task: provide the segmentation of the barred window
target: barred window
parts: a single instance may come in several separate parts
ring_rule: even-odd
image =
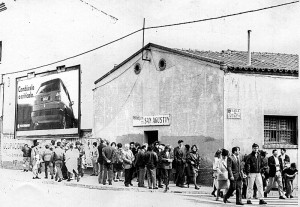
[[[264,140],[265,144],[286,144],[297,145],[297,117],[277,116],[264,116]]]

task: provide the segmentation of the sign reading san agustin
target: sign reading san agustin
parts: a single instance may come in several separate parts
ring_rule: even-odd
[[[157,115],[153,116],[133,116],[133,126],[165,126],[170,125],[170,115]]]

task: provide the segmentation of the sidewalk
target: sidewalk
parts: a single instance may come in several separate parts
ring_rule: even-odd
[[[63,186],[67,186],[84,188],[102,190],[124,191],[145,192],[159,192],[163,194],[164,188],[160,188],[156,190],[152,189],[144,188],[137,187],[136,179],[132,180],[133,186],[125,187],[123,182],[113,182],[113,185],[108,185],[98,184],[98,176],[90,176],[89,174],[85,174],[78,183],[75,179],[68,182],[64,179],[61,183],[54,180],[44,178],[44,172],[38,176],[42,179],[32,179],[32,172],[25,172],[18,170],[0,169],[0,174],[2,179],[10,179],[15,181],[24,182],[41,183],[46,184],[50,184]],[[190,188],[181,188],[177,187],[171,181],[169,193],[190,194],[203,194],[210,195],[212,191],[212,187],[202,186],[201,185],[200,190],[196,190],[193,185],[190,185]],[[277,197],[279,192],[275,191],[271,191],[269,196],[273,196]],[[298,195],[298,189],[295,188],[294,195]],[[147,182],[145,179],[145,184],[147,187]]]

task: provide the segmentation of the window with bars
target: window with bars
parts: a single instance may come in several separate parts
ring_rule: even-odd
[[[264,116],[264,140],[265,144],[286,144],[297,145],[297,117],[277,116]]]

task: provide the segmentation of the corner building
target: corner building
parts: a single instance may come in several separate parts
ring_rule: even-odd
[[[102,77],[95,81],[94,98],[94,113],[93,135],[97,138],[104,138],[115,142],[128,143],[132,141],[142,143],[146,142],[150,144],[157,140],[175,147],[179,139],[190,145],[196,144],[202,158],[200,174],[198,181],[203,184],[212,184],[212,164],[215,151],[220,148],[230,149],[234,146],[240,146],[242,154],[250,154],[253,142],[257,143],[271,154],[271,150],[276,148],[285,147],[293,162],[298,162],[298,108],[300,96],[298,92],[300,88],[298,76],[298,55],[267,53],[252,53],[252,64],[247,67],[247,53],[243,52],[230,50],[218,52],[173,49],[150,43],[143,48],[115,67]]]

